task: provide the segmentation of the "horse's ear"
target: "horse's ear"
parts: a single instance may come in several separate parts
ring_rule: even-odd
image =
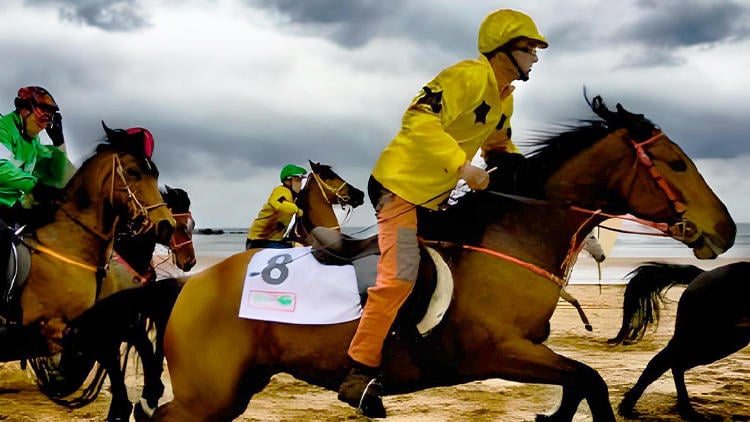
[[[593,112],[607,122],[611,122],[615,114],[608,109],[601,96],[597,95],[592,99],[591,106]]]
[[[102,119],[101,123],[106,135],[108,141],[111,142],[111,141],[113,137],[114,131],[107,126],[106,124]]]
[[[628,116],[635,117],[642,119],[646,116],[643,114],[638,114],[630,112],[623,107],[620,103],[617,103],[616,106],[617,111],[620,115],[621,114]]]

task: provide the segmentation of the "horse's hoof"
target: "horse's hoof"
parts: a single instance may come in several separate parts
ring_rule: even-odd
[[[585,324],[585,328],[587,331],[592,332],[593,330],[593,328],[591,324]]]
[[[125,402],[119,402],[113,401],[110,406],[110,409],[107,416],[107,422],[127,422],[130,420],[130,416],[133,410],[133,405],[129,401]]]
[[[354,369],[347,377],[342,384],[339,390],[338,399],[354,407],[365,416],[372,418],[386,418],[386,411],[382,402],[383,387],[379,380],[368,375],[358,373]]]
[[[145,422],[150,421],[154,413],[155,409],[149,409],[147,404],[145,408],[143,401],[139,401],[135,406],[133,411],[133,415],[136,422]]]
[[[618,414],[624,417],[629,419],[633,419],[637,418],[638,414],[634,411],[634,407],[635,403],[631,400],[627,398],[627,393],[625,397],[618,406]]]

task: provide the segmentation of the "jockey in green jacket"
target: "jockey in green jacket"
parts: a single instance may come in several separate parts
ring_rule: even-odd
[[[0,208],[8,209],[19,206],[23,198],[40,182],[46,185],[61,188],[64,184],[68,162],[64,148],[59,108],[52,97],[44,88],[32,86],[21,88],[15,101],[16,110],[0,118]],[[54,145],[44,145],[40,142],[39,133],[44,129],[55,134],[53,141]]]

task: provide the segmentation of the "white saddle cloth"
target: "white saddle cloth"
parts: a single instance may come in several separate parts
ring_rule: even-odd
[[[331,324],[351,321],[359,318],[362,312],[354,268],[350,265],[340,266],[321,265],[310,253],[311,247],[299,247],[286,249],[266,249],[258,251],[252,258],[248,266],[240,306],[239,317],[243,318],[296,324]]]

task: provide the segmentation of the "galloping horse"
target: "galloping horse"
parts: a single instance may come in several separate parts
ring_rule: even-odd
[[[691,406],[683,374],[691,368],[712,363],[742,349],[750,343],[750,282],[750,262],[737,262],[706,271],[691,265],[676,265],[653,263],[642,265],[633,271],[630,283],[636,282],[641,288],[627,291],[625,300],[629,303],[642,303],[636,312],[645,312],[644,307],[657,305],[661,298],[660,291],[677,284],[688,285],[679,300],[673,337],[665,347],[650,361],[635,385],[625,395],[618,409],[620,414],[635,418],[634,406],[649,385],[658,379],[666,370],[671,369],[677,393],[678,411],[683,418],[691,420],[705,420]],[[635,340],[640,340],[643,333],[638,324],[630,327]],[[654,321],[658,322],[658,313],[652,313]]]
[[[304,245],[309,245],[308,234],[316,227],[325,227],[339,230],[339,221],[332,207],[333,204],[355,208],[363,204],[364,200],[364,192],[358,189],[345,181],[334,172],[330,166],[309,161],[311,172],[305,185],[295,201],[298,207],[303,210],[303,215],[295,220],[295,224],[289,234],[290,239]]]
[[[109,375],[112,397],[107,421],[127,420],[132,410],[132,405],[128,398],[124,377],[125,361],[120,368],[120,343],[125,342],[135,347],[143,363],[144,371],[144,381],[143,398],[155,407],[164,390],[161,380],[164,354],[161,341],[169,312],[179,290],[173,282],[165,282],[148,289],[159,293],[129,293],[138,297],[149,297],[149,302],[129,303],[126,295],[116,299],[106,299],[113,293],[132,288],[143,288],[142,283],[155,283],[156,273],[152,265],[152,256],[157,241],[154,229],[135,235],[124,234],[116,237],[114,248],[118,256],[110,262],[111,266],[102,285],[102,289],[97,301],[105,300],[103,306],[110,309],[110,313],[91,319],[85,319],[86,312],[68,325],[68,333],[65,338],[62,356],[33,358],[30,362],[36,374],[40,390],[57,403],[74,409],[85,406],[96,398],[102,386],[105,375]],[[166,186],[160,193],[177,224],[168,244],[178,268],[188,272],[196,262],[192,239],[194,224],[190,210],[190,199],[183,189]],[[82,325],[98,334],[87,347],[95,353],[79,354],[81,347],[73,343],[77,339],[68,339]],[[80,396],[72,399],[64,398],[80,388],[90,374],[95,363],[94,359],[101,364],[96,366],[94,375]],[[146,328],[148,317],[155,324],[157,337],[155,347],[149,339]],[[131,309],[121,309],[121,303],[131,305]],[[167,308],[163,313],[156,310]]]
[[[42,374],[47,381],[43,391],[55,401],[73,407],[80,407],[91,402],[100,391],[103,372],[97,375],[83,397],[70,401],[61,399],[81,386],[95,360],[100,362],[109,375],[112,388],[112,403],[107,417],[108,421],[128,420],[133,407],[128,398],[122,372],[119,367],[119,344],[124,341],[134,345],[143,362],[144,376],[143,399],[137,404],[136,415],[152,414],[164,390],[161,380],[164,354],[162,340],[169,313],[183,284],[180,280],[170,278],[112,294],[87,311],[69,325],[69,333],[65,338],[62,357],[50,375]],[[330,166],[310,161],[311,178],[296,200],[303,212],[303,217],[298,219],[294,230],[300,242],[308,244],[307,232],[318,226],[333,228],[338,227],[338,221],[331,204],[355,207],[363,204],[364,193],[338,176]],[[181,260],[192,265],[195,261],[191,240],[193,225],[189,210],[190,202],[183,190],[171,190],[167,187],[165,198],[177,222],[177,228],[170,244],[173,251],[188,244],[190,259]],[[154,247],[153,238],[141,236],[140,240],[151,239],[150,243],[139,242],[138,248],[128,242],[125,249],[118,249],[128,261],[134,263],[133,269],[143,268],[147,265]],[[140,324],[133,324],[133,318],[148,316],[154,323],[156,330],[156,349],[154,353]],[[132,273],[126,272],[113,285],[132,285]],[[180,219],[183,215],[186,229],[182,240],[175,238],[181,230]],[[172,206],[174,201],[183,206]]]
[[[65,325],[94,304],[103,279],[119,221],[129,221],[131,230],[137,232],[155,227],[158,240],[166,242],[171,235],[175,222],[164,203],[157,185],[158,170],[150,159],[150,149],[145,144],[148,140],[143,130],[112,130],[104,126],[108,143],[99,144],[94,155],[84,162],[63,190],[63,199],[54,212],[52,221],[22,235],[22,242],[31,253],[29,273],[20,295],[20,313],[22,317],[18,324],[9,326],[0,339],[0,360],[7,361],[58,353]]]
[[[522,167],[526,198],[494,192],[497,176],[493,173],[490,188],[462,201],[449,216],[438,215],[433,226],[455,230],[464,246],[451,254],[451,270],[455,285],[453,301],[440,325],[418,343],[408,336],[390,337],[385,345],[382,375],[387,395],[490,378],[501,378],[522,382],[563,385],[563,398],[555,414],[538,419],[571,420],[583,398],[588,402],[594,421],[615,421],[606,383],[594,369],[553,352],[543,344],[549,333],[549,321],[558,302],[569,249],[577,250],[587,234],[609,215],[632,214],[644,220],[663,222],[667,233],[692,248],[698,258],[713,258],[732,246],[737,229],[724,204],[712,192],[686,154],[649,120],[618,107],[610,112],[598,96],[592,101],[592,109],[600,118],[543,142]],[[348,370],[347,349],[359,321],[327,325],[295,325],[237,318],[246,270],[255,250],[238,253],[188,279],[175,304],[167,326],[165,347],[175,399],[156,410],[156,421],[211,421],[232,419],[243,412],[253,394],[263,390],[274,373],[285,372],[309,383],[336,390]]]
[[[103,299],[111,293],[130,287],[134,284],[155,281],[157,277],[156,270],[153,264],[153,256],[156,244],[156,233],[152,230],[136,235],[121,235],[117,237],[114,248],[117,256],[111,263],[111,268],[106,279],[99,299]],[[169,248],[170,256],[176,267],[183,271],[189,271],[195,265],[196,261],[192,238],[194,226],[194,222],[190,209],[190,199],[186,191],[182,189],[165,186],[160,192],[176,223],[175,229],[168,243],[164,244]]]

